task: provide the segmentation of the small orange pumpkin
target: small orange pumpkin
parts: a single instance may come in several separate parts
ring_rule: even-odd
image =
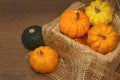
[[[82,10],[78,9],[78,10],[69,9],[67,10],[61,15],[59,23],[60,28],[62,33],[63,33],[68,36],[72,38],[79,37],[81,37],[85,35],[88,31],[90,24],[88,17]]]
[[[58,55],[56,51],[57,50],[55,50],[52,48],[48,46],[41,46],[37,48],[33,51],[31,53],[29,56],[29,63],[33,70],[40,73],[50,73],[55,69],[58,64]]]
[[[118,34],[115,29],[111,26],[106,24],[98,24],[100,25],[95,25],[88,31],[88,35],[87,42],[90,47],[96,51],[104,54],[114,50],[117,46],[118,42]]]

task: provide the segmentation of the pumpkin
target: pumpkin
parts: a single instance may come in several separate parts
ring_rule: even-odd
[[[58,52],[57,54],[56,50],[49,46],[41,46],[32,51],[31,52],[29,56],[29,63],[31,67],[35,72],[42,73],[51,73],[53,70],[54,72],[54,70],[58,64]]]
[[[113,9],[109,3],[110,2],[108,2],[105,0],[106,1],[98,0],[94,0],[96,1],[92,1],[89,6],[86,7],[85,12],[89,18],[91,24],[93,25],[102,23],[107,24],[111,22],[112,20],[113,13]]]
[[[38,47],[41,46],[45,45],[42,35],[42,27],[41,27],[37,25],[31,25],[31,26],[25,29],[22,34],[22,42],[26,49],[27,48],[29,50],[33,50]]]
[[[105,24],[97,24],[99,25],[94,25],[88,32],[88,36],[87,41],[88,45],[93,49],[98,52],[105,54],[112,51],[117,47],[118,41],[118,34],[114,28],[113,27],[113,26]]]
[[[59,24],[61,32],[71,38],[80,37],[84,36],[88,31],[90,25],[88,17],[82,10],[78,9],[78,10],[69,9],[64,12],[63,13],[60,18]]]
[[[85,45],[87,45],[87,36],[84,36],[80,38],[74,38],[74,40]]]

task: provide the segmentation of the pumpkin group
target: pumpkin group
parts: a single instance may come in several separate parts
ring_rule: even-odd
[[[117,47],[118,41],[118,34],[114,28],[109,24],[112,22],[113,18],[113,9],[110,4],[110,3],[105,0],[106,1],[100,0],[93,0],[85,9],[85,11],[84,11],[80,9],[74,10],[76,9],[69,9],[65,10],[61,16],[60,15],[59,25],[61,32],[65,35],[66,35],[76,41],[81,43],[85,45],[87,45],[94,50],[101,53],[105,54],[112,51]]]
[[[50,73],[55,69],[58,64],[58,54],[55,49],[54,49],[49,46],[41,46],[37,48],[33,51],[32,50],[29,56],[29,63],[31,67],[35,72],[42,73]]]
[[[27,28],[23,31],[22,38],[22,42],[26,49],[27,48],[29,50],[33,50],[38,47],[41,46],[45,45],[42,34],[42,27],[41,27],[37,25],[31,25],[31,26]]]
[[[78,9],[78,10],[69,9],[64,12],[63,13],[60,18],[60,20],[59,24],[61,32],[68,36],[68,37],[73,38],[80,37],[84,36],[87,32],[89,28],[90,25],[88,17],[82,10]]]
[[[98,0],[94,0],[96,1],[92,1],[89,6],[86,7],[85,12],[86,14],[89,18],[91,24],[94,25],[98,24],[103,23],[107,24],[111,22],[113,17],[113,9],[109,3],[110,2],[108,2],[105,0],[106,1]]]
[[[117,47],[118,41],[118,35],[114,28],[112,28],[114,27],[109,25],[103,24],[98,24],[100,25],[95,25],[88,31],[88,35],[87,42],[90,47],[96,51],[104,54],[112,51]]]

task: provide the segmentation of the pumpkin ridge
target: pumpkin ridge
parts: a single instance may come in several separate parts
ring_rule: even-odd
[[[93,48],[95,49],[93,50],[98,51],[97,49],[99,49],[101,45],[101,41],[99,39],[99,44],[98,41],[94,41],[91,46]],[[94,46],[95,46],[96,47],[94,47]]]
[[[106,35],[112,34],[110,33],[112,32],[110,28],[106,30]]]
[[[73,21],[73,22],[70,28],[69,27],[68,36],[72,37],[70,38],[74,38],[73,35],[72,33],[71,35],[71,30],[74,30],[71,28],[74,28],[73,24],[74,26],[76,22],[77,21]]]
[[[105,20],[108,21],[107,24],[111,22],[112,20],[112,14],[111,17],[107,17],[108,14],[107,14],[103,12],[100,14],[104,16],[101,17],[103,17],[105,22]]]
[[[79,31],[78,22],[76,23],[77,29],[76,33],[78,33],[75,35],[79,36]]]
[[[92,25],[94,24],[93,21],[94,23],[95,13],[93,16],[92,14],[90,18],[89,16],[90,22]]]
[[[79,11],[79,13],[81,16],[80,15],[79,20],[87,20],[88,18],[88,17],[83,11]]]
[[[103,1],[105,2],[101,4],[102,9],[103,8],[107,6],[108,6],[108,2]]]
[[[110,51],[109,50],[107,47],[108,46],[103,46],[107,43],[103,44],[100,44],[100,47],[98,48],[98,52],[100,52],[104,54]]]
[[[72,18],[70,16],[74,16],[73,13],[70,10],[69,11],[66,11],[67,13],[63,13],[63,14],[60,20],[60,26],[61,26],[60,28],[61,28],[62,31],[63,31],[63,33],[67,34],[69,32],[69,30],[71,27],[73,23]],[[69,21],[69,23],[71,23],[71,25],[68,26],[66,26],[66,24],[62,24],[65,23],[66,21]],[[64,29],[65,27],[68,28],[68,30],[67,29]],[[69,17],[66,18],[66,16],[69,16]],[[61,19],[63,19],[61,20]],[[70,13],[69,13],[70,12]],[[69,18],[69,19],[68,18]],[[67,20],[66,20],[67,19]]]
[[[111,51],[115,49],[112,47],[110,47],[112,43],[110,43],[110,40],[108,44],[106,41],[106,43],[108,46],[109,51]],[[111,40],[111,42],[112,42],[112,41]],[[115,44],[114,43],[114,45],[115,45]]]
[[[109,15],[109,13],[113,13],[112,9],[111,11],[109,7],[105,7],[107,8],[103,8],[103,12],[107,12],[105,13]]]
[[[101,4],[101,6],[102,10],[105,6],[105,8],[109,6],[111,7],[112,6],[108,3],[110,2],[105,1],[105,2]]]
[[[102,11],[101,14],[100,12],[98,16],[101,21],[98,23],[103,23],[108,24],[109,20],[108,22],[105,21],[109,19],[105,17]],[[104,16],[101,16],[102,15]]]
[[[67,16],[69,14],[70,17],[71,15],[74,19],[75,13],[70,10],[67,14],[66,12]]]
[[[88,30],[86,26],[85,27],[85,23],[84,25],[81,21],[80,24],[83,26],[80,28],[84,28],[82,30],[84,29],[85,30],[83,34],[85,34],[87,31]]]
[[[70,10],[68,10],[64,13],[62,14],[66,14],[64,19],[66,19],[66,16],[69,16],[67,17],[70,18],[70,19],[71,22],[73,22],[71,20],[74,20],[72,19],[76,16],[75,13]],[[68,22],[69,20],[69,19],[68,19]]]
[[[88,41],[89,45],[91,45],[98,40],[94,39],[96,40],[88,40],[92,38],[90,37],[89,36],[91,35],[88,35],[87,43]],[[96,37],[96,36],[95,35],[95,37]]]
[[[118,33],[112,32],[108,34],[108,37],[112,38],[110,37],[116,37],[117,35],[116,34]]]
[[[99,24],[95,27],[97,28],[98,25],[100,31],[99,34],[105,35],[107,29],[107,25],[105,24]]]
[[[93,21],[94,25],[95,23],[97,24],[101,23],[100,22],[97,16],[99,15],[97,13],[94,17]]]
[[[81,37],[82,35],[85,36],[83,35],[86,32],[82,31],[84,29],[83,26],[81,27],[81,26],[78,26],[78,29],[80,29],[78,30],[79,33],[77,34],[80,35],[78,37]],[[80,22],[79,25],[81,22]],[[81,24],[82,25],[82,24]]]

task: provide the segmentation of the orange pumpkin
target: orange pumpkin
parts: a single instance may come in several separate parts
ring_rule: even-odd
[[[55,50],[52,48],[48,46],[41,46],[37,48],[33,51],[31,53],[29,57],[29,63],[33,70],[40,73],[50,73],[55,69],[58,64],[58,55],[56,51],[57,50]]]
[[[90,47],[96,51],[104,54],[112,51],[117,47],[118,41],[118,34],[114,28],[110,25],[104,24],[98,24],[100,25],[95,25],[88,31],[88,35],[87,42]]]
[[[77,10],[76,10],[71,9],[67,10],[61,15],[59,23],[60,28],[62,33],[63,33],[68,36],[72,38],[79,37],[81,37],[85,35],[88,31],[90,24],[88,17],[83,11],[79,9]]]
[[[85,45],[87,45],[87,36],[83,36],[85,37],[78,38],[74,38],[74,40]]]

